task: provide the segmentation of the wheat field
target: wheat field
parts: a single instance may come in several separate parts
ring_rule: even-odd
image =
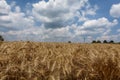
[[[26,41],[28,42],[0,42],[0,80],[120,80],[120,45],[118,44],[90,44],[70,43],[62,43],[36,42],[32,42]]]

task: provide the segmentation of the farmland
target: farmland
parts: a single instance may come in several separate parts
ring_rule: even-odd
[[[27,41],[29,42],[0,42],[0,80],[120,80],[120,45],[118,44],[90,44],[70,43],[63,43],[35,42],[31,42]]]

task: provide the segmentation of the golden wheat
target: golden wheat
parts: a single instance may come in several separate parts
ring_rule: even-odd
[[[27,41],[29,42],[0,42],[0,80],[120,80],[120,45],[118,44],[88,44],[70,43],[50,43],[46,42],[46,43],[35,42],[31,42]]]

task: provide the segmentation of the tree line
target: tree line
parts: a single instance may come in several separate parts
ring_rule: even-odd
[[[99,40],[95,41],[97,40],[94,40],[90,43],[116,43],[112,40],[109,41],[105,40],[101,41]],[[2,35],[0,35],[0,41],[4,41],[4,39]],[[73,43],[70,41],[68,41],[68,43]],[[119,43],[120,43],[120,42],[119,41]]]
[[[99,40],[95,41],[97,40],[93,40],[92,43],[116,43],[112,40],[109,41],[105,40],[101,41]]]
[[[4,41],[4,39],[0,34],[0,41]]]

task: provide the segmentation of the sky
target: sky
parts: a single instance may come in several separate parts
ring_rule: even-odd
[[[109,40],[107,41],[113,40],[117,42],[120,42],[120,0],[0,0],[0,35],[2,35],[6,41],[12,41],[27,40],[34,41],[63,42],[71,41],[74,42],[84,42],[84,38],[86,42],[90,42],[93,40]]]

